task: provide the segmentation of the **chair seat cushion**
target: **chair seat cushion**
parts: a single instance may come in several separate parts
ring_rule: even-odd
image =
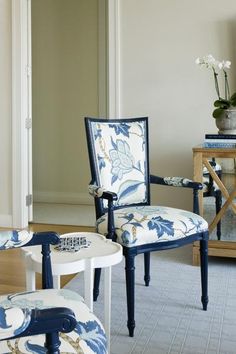
[[[168,207],[152,206],[137,206],[135,207],[131,207],[119,209],[114,211],[114,218],[115,230],[117,237],[117,242],[127,247],[137,246],[152,243],[172,241],[190,236],[199,233],[207,231],[208,225],[206,221],[199,215],[183,210]],[[97,228],[99,233],[103,234],[107,234],[107,214],[106,214],[97,220]]]
[[[32,292],[17,293],[12,295],[0,296],[0,308],[3,316],[0,316],[1,321],[0,330],[1,339],[5,332],[7,337],[10,333],[12,324],[16,322],[17,318],[14,318],[14,314],[7,312],[9,308],[18,307],[22,309],[27,309],[27,316],[31,315],[29,309],[37,308],[40,309],[57,306],[70,308],[75,313],[77,320],[77,325],[73,332],[67,333],[60,333],[61,344],[60,349],[61,353],[90,353],[103,354],[107,353],[106,346],[107,346],[105,332],[100,322],[84,303],[82,297],[76,293],[66,289],[57,290],[52,289]],[[9,340],[4,340],[0,342],[0,353],[46,353],[44,346],[45,338],[44,334]],[[22,316],[18,320],[19,330],[22,326]],[[5,309],[5,314],[2,313]]]

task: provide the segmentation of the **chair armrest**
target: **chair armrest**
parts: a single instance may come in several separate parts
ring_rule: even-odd
[[[150,183],[155,184],[166,185],[176,187],[190,188],[192,189],[199,190],[203,189],[203,184],[198,182],[195,182],[189,179],[182,177],[162,177],[151,175],[150,176]]]
[[[48,244],[54,245],[58,243],[59,242],[59,238],[57,233],[52,231],[44,232],[36,232],[38,233],[29,232],[26,230],[9,230],[5,231],[0,231],[0,250],[25,247],[35,245],[50,245]]]
[[[43,309],[33,309],[17,307],[8,307],[6,308],[0,307],[1,317],[2,319],[0,331],[0,340],[3,340],[21,337],[42,334],[56,332],[62,332],[66,333],[72,331],[75,327],[77,323],[74,313],[70,308],[58,307]]]
[[[93,196],[95,198],[100,198],[107,199],[108,201],[107,209],[108,217],[108,224],[107,228],[108,232],[106,236],[107,238],[112,240],[115,241],[116,239],[115,233],[114,218],[114,206],[113,201],[115,201],[118,199],[116,193],[104,190],[105,189],[101,187],[90,183],[89,188],[89,194]]]
[[[117,194],[113,192],[105,190],[104,188],[96,185],[90,185],[88,186],[89,194],[94,197],[99,198],[107,199],[109,201],[113,201],[117,200]]]
[[[54,307],[56,308],[42,309],[33,309],[31,315],[31,320],[28,327],[20,336],[24,336],[41,334],[45,333],[60,332],[67,333],[72,331],[76,327],[77,321],[74,313],[71,309],[62,307]]]
[[[59,236],[56,232],[52,231],[46,231],[42,232],[37,232],[33,233],[32,239],[25,245],[25,247],[35,245],[47,245],[45,244],[55,245],[60,241]]]

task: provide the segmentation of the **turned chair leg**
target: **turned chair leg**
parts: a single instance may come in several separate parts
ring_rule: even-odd
[[[145,254],[144,252],[144,278],[145,286],[149,286],[150,280],[150,252],[146,252]]]
[[[133,255],[126,255],[125,258],[125,262],[126,282],[127,304],[127,308],[128,316],[127,326],[129,331],[129,336],[132,337],[134,336],[135,321],[134,317],[135,307],[135,269],[134,260],[135,256]]]
[[[200,254],[201,266],[201,281],[202,291],[202,295],[201,299],[203,307],[203,310],[207,311],[208,297],[208,241],[207,239],[204,239],[200,240]]]
[[[50,354],[60,354],[60,345],[61,343],[59,338],[59,334],[57,332],[55,333],[47,333],[46,335],[45,348],[47,349],[47,353]]]
[[[93,300],[96,301],[97,301],[97,299],[99,295],[99,289],[101,274],[101,268],[96,268],[94,274],[94,283],[93,296]]]

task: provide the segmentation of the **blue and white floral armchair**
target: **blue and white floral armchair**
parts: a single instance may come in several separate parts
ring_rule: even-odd
[[[128,318],[127,324],[130,337],[134,335],[135,321],[134,315],[135,293],[135,256],[144,252],[144,277],[145,285],[149,286],[150,276],[150,252],[179,247],[200,240],[202,295],[203,310],[206,310],[208,301],[207,286],[208,264],[207,260],[208,246],[208,223],[198,215],[198,190],[202,188],[202,184],[181,177],[157,177],[149,174],[148,118],[144,118],[122,119],[113,119],[109,120],[103,119],[85,118],[86,132],[92,179],[89,190],[95,201],[97,231],[118,242],[123,246],[123,252],[125,260]],[[193,189],[194,212],[167,207],[154,206],[150,205],[150,183]],[[94,293],[94,300],[98,295],[99,278],[100,274],[96,269]]]
[[[50,255],[50,246],[58,243],[59,239],[56,233],[52,232],[45,232],[35,233],[24,231],[17,231],[0,231],[0,250],[37,245],[42,245],[42,263],[43,271],[42,280],[44,290],[29,292],[16,293],[0,296],[0,353],[8,354],[13,353],[19,354],[34,353],[44,354],[75,353],[86,353],[107,354],[107,342],[103,327],[100,322],[84,303],[80,295],[69,290],[56,290],[52,289],[52,277]]]

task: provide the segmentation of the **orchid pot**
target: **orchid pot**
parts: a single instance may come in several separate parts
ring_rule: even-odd
[[[219,117],[215,119],[215,122],[218,129],[218,133],[221,134],[236,134],[236,107],[229,107],[229,108],[224,110]]]

